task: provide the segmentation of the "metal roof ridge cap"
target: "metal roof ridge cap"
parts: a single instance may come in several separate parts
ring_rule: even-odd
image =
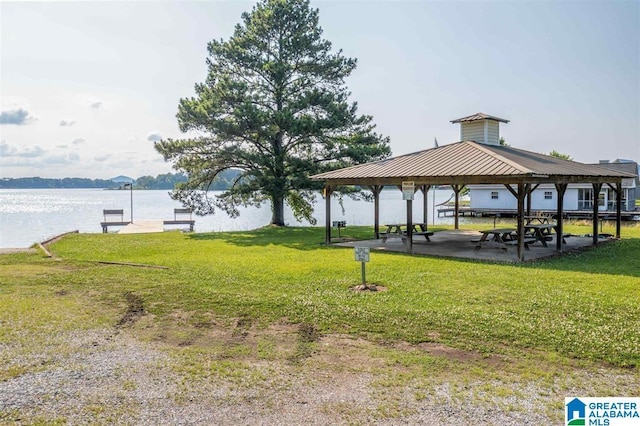
[[[485,147],[484,145],[474,141],[465,141],[474,145],[478,149],[485,153],[490,155],[507,164],[512,167],[516,168],[524,173],[535,173],[534,171],[528,168],[523,167],[522,165],[515,162],[506,158],[499,154]]]

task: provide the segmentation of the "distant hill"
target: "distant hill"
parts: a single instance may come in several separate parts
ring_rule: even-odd
[[[126,176],[121,175],[110,179],[112,181],[118,183],[134,183],[135,181],[135,180],[131,178]]]

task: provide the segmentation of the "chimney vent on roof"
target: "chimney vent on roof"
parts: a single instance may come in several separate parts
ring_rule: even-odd
[[[460,141],[474,141],[480,143],[491,145],[500,145],[499,122],[508,123],[508,120],[482,113],[479,113],[451,121],[451,123],[460,123]]]

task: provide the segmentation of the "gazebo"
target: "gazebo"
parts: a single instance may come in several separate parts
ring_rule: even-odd
[[[450,185],[455,193],[454,227],[458,230],[459,202],[460,191],[468,184],[503,184],[517,200],[517,260],[524,261],[524,219],[528,196],[541,184],[554,184],[558,194],[557,200],[556,250],[562,252],[563,220],[563,199],[568,183],[589,183],[593,185],[593,244],[597,244],[599,239],[598,224],[598,206],[597,197],[603,185],[607,185],[616,193],[616,238],[620,238],[622,179],[632,177],[627,173],[611,170],[595,165],[590,165],[502,145],[499,141],[499,123],[509,123],[507,120],[481,113],[451,121],[461,124],[461,142],[453,143],[387,159],[336,170],[312,176],[312,179],[324,182],[326,210],[325,241],[331,243],[331,195],[337,187],[345,185],[357,185],[372,191],[374,198],[374,227],[375,239],[379,238],[379,195],[384,186],[414,188],[423,192],[423,210],[426,223],[427,199],[426,195],[432,185]],[[408,251],[412,253],[412,200],[407,198],[407,233]]]

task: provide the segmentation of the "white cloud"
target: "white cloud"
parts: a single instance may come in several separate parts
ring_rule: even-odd
[[[0,164],[4,167],[29,168],[36,170],[45,168],[51,165],[71,165],[80,161],[80,155],[75,152],[64,152],[69,148],[64,145],[57,146],[56,151],[52,153],[37,145],[26,147],[17,147],[2,141],[0,144]]]
[[[31,122],[36,120],[36,118],[30,115],[30,113],[26,110],[21,108],[16,110],[4,111],[0,113],[0,125],[10,124],[17,125],[25,125]]]
[[[90,104],[90,106],[91,108],[96,109],[101,109],[103,106],[103,102],[101,101],[95,101]]]
[[[58,153],[44,157],[42,162],[44,165],[69,164],[77,163],[80,159],[80,155],[74,152],[69,153]]]
[[[74,145],[79,145],[87,143],[85,142],[87,141],[83,138],[77,138],[70,142]]]
[[[23,147],[19,148],[8,144],[4,141],[0,142],[0,151],[1,157],[6,158],[33,158],[38,157],[43,155],[45,151],[39,146],[35,145],[32,147]]]
[[[113,157],[112,156],[111,154],[101,154],[103,155],[98,155],[94,157],[94,160],[99,162],[103,162],[108,160]]]
[[[73,120],[61,120],[59,124],[59,126],[64,127],[69,127],[75,124],[75,121]]]
[[[164,138],[158,133],[153,133],[149,135],[147,139],[149,141],[153,141],[153,142],[162,140]]]

